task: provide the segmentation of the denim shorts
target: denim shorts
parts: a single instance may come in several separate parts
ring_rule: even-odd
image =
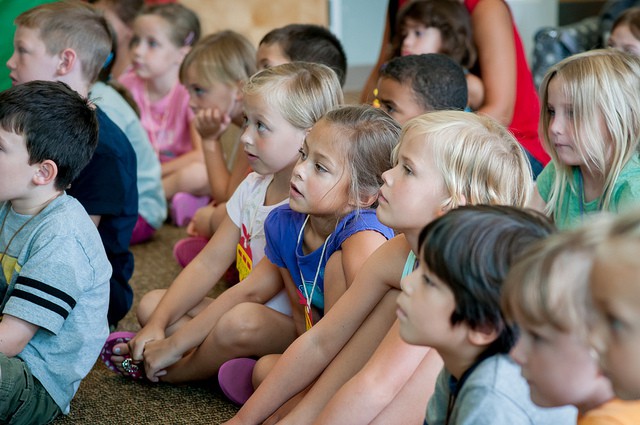
[[[16,357],[8,357],[0,352],[0,423],[13,425],[44,424],[51,422],[61,413],[60,409],[42,385],[31,373],[27,365],[20,359]]]

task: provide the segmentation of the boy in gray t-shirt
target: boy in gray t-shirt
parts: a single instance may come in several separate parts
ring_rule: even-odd
[[[90,160],[97,144],[97,120],[95,112],[89,103],[64,83],[56,82],[34,81],[0,92],[0,266],[0,422],[47,423],[61,413],[68,413],[70,403],[81,381],[91,369],[108,334],[107,315],[111,269],[97,229],[82,206],[64,191]]]
[[[571,408],[541,409],[531,402],[526,381],[520,374],[520,369],[507,355],[516,340],[516,330],[506,322],[500,309],[500,294],[503,281],[514,260],[533,242],[549,235],[553,230],[552,224],[541,214],[504,206],[468,206],[455,209],[427,225],[420,235],[419,267],[402,281],[402,292],[398,299],[398,313],[401,337],[410,344],[427,345],[435,349],[444,361],[444,367],[437,380],[435,391],[428,404],[425,421],[429,425],[504,425],[523,424],[550,425],[576,423],[576,410]]]

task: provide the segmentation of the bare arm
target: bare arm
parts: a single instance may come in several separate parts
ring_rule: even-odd
[[[315,423],[320,424],[331,424],[340,422],[352,424],[367,424],[373,421],[392,401],[416,371],[430,351],[429,347],[415,346],[403,342],[399,334],[399,322],[396,321],[363,369],[345,384],[335,393]],[[435,379],[442,366],[440,358],[436,354],[428,365],[422,366],[428,368],[432,379],[422,383],[432,393],[435,386]],[[417,404],[415,408],[419,408],[424,416],[424,405]],[[410,416],[416,416],[408,414],[416,412],[404,412]],[[427,397],[423,400],[426,406]]]
[[[173,334],[161,341],[155,341],[147,343],[144,353],[145,373],[150,380],[157,382],[159,377],[164,375],[164,369],[181,359],[183,355],[191,349],[201,344],[215,326],[220,318],[233,307],[244,302],[252,302],[260,304],[264,304],[281,290],[283,285],[280,270],[265,257],[257,265],[248,277],[234,286],[226,290],[191,320],[181,327]]]
[[[322,320],[296,340],[285,352],[264,381],[230,423],[245,424],[259,423],[263,421],[287,400],[304,389],[317,378],[355,332],[372,310],[392,287],[399,285],[402,268],[409,249],[404,237],[397,237],[385,243],[368,258],[357,275],[352,285],[336,303]]]
[[[28,343],[32,339],[39,327],[23,320],[15,317],[11,315],[5,314],[0,321],[0,353],[2,353],[8,357],[14,357],[20,353]]]
[[[235,249],[240,237],[240,230],[226,213],[223,222],[218,231],[193,261],[179,274],[166,292],[146,324],[130,342],[131,350],[133,359],[141,359],[146,344],[151,341],[164,338],[166,328],[173,324],[190,310],[198,305],[219,280],[235,258]]]
[[[476,111],[490,116],[506,126],[510,126],[513,116],[515,107],[517,72],[515,45],[511,16],[507,6],[503,0],[481,0],[474,10],[471,16],[474,40],[477,47],[481,77],[484,85],[485,95],[484,104]]]

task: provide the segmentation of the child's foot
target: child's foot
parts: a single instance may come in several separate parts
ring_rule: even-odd
[[[196,196],[186,192],[177,192],[172,198],[170,204],[170,215],[175,225],[180,227],[185,226],[188,224],[195,213],[198,209],[207,205],[210,201],[210,197],[206,196]]]
[[[113,332],[108,337],[100,353],[100,357],[108,369],[121,375],[130,377],[135,380],[145,378],[141,364],[134,364],[130,356],[127,342],[135,336],[135,332]]]
[[[254,391],[252,380],[253,370],[256,364],[256,360],[249,358],[237,358],[228,361],[221,365],[219,369],[218,376],[219,385],[224,394],[235,404],[241,406],[247,401]]]

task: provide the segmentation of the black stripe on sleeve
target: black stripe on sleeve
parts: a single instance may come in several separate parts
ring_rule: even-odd
[[[66,303],[73,309],[76,304],[76,300],[70,296],[66,293],[56,288],[39,281],[22,276],[18,276],[15,283],[36,289],[55,297]]]
[[[16,289],[11,293],[11,297],[20,298],[42,307],[58,314],[64,319],[66,320],[70,312],[58,305],[47,300],[30,293],[17,289]]]

